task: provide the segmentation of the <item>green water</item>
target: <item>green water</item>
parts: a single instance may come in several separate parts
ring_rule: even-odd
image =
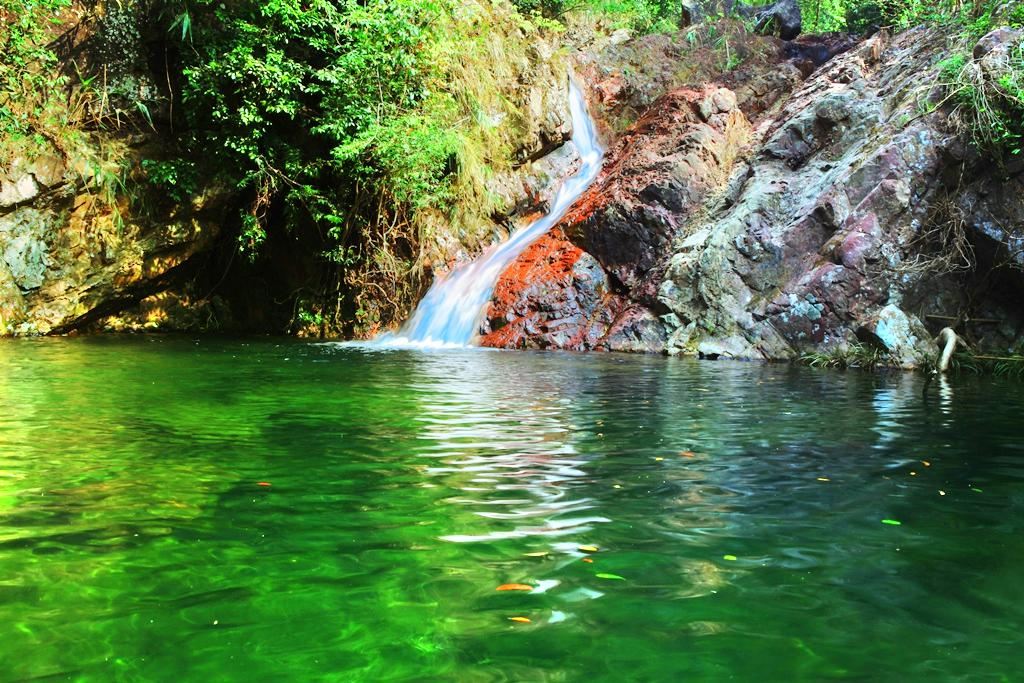
[[[0,680],[101,681],[1024,681],[1024,446],[1020,437],[1024,385],[966,378],[944,388],[909,375],[869,376],[770,366],[620,356],[489,352],[371,352],[328,345],[145,338],[0,342]],[[496,591],[505,583],[529,584],[533,592]]]

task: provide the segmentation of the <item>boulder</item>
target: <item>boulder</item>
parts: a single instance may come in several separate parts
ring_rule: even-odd
[[[973,48],[973,58],[978,61],[983,61],[995,66],[1008,64],[1010,60],[1013,49],[1019,46],[1024,39],[1024,30],[1001,27],[991,31],[980,39]]]
[[[859,338],[885,350],[900,366],[909,369],[919,366],[938,356],[938,349],[924,325],[915,317],[907,313],[894,304],[886,306],[868,320],[856,331]]]
[[[795,39],[802,31],[802,19],[800,7],[797,0],[779,0],[773,4],[763,8],[752,8],[756,31],[763,34],[776,35],[785,40]]]

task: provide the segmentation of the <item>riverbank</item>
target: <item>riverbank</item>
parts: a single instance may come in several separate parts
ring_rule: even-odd
[[[255,157],[258,168],[240,181],[236,162],[196,175],[206,156],[187,151],[186,137],[218,131],[216,124],[181,117],[182,97],[234,97],[230,82],[195,93],[208,62],[172,65],[190,31],[131,33],[132,50],[168,56],[168,92],[139,59],[119,66],[156,89],[144,103],[153,121],[127,116],[60,138],[62,146],[45,154],[15,153],[0,179],[0,334],[27,335],[88,331],[223,331],[364,339],[400,326],[429,287],[546,211],[556,191],[578,164],[570,138],[566,72],[577,74],[608,152],[602,175],[567,215],[504,270],[479,327],[481,344],[511,348],[592,349],[777,360],[813,355],[841,357],[865,345],[906,367],[925,365],[938,353],[931,339],[948,320],[991,321],[959,332],[986,356],[1016,353],[1022,317],[1015,294],[1023,284],[1019,259],[1021,156],[1009,154],[1016,130],[1001,123],[1015,101],[1012,92],[970,85],[1017,82],[1021,18],[1009,10],[991,11],[971,23],[953,14],[896,34],[802,36],[792,41],[756,32],[749,18],[723,18],[679,28],[645,19],[643,31],[592,14],[546,19],[505,4],[467,2],[451,25],[466,35],[429,36],[418,46],[466,56],[416,76],[441,87],[455,109],[380,110],[380,137],[325,143],[315,129]],[[75,49],[50,67],[73,73],[116,22],[150,20],[125,8],[107,16],[74,5],[59,17],[89,27],[64,36]],[[327,176],[308,177],[261,164],[289,147],[299,155],[330,148],[345,159],[286,161]],[[187,25],[206,50],[187,59],[212,59],[230,37],[199,13]],[[999,142],[980,133],[970,112],[987,111],[1006,134]],[[334,182],[354,162],[366,173],[397,173],[349,185]],[[276,141],[292,108],[283,105],[282,121],[260,114]],[[316,90],[323,122],[338,114],[327,94]],[[989,110],[969,107],[970,92],[984,93]],[[391,54],[379,45],[364,45],[366,58]],[[461,140],[446,157],[446,126]],[[343,55],[330,53],[337,74],[347,73]],[[300,71],[302,56],[280,46]],[[455,64],[474,64],[476,80]],[[82,83],[61,82],[81,94]]]

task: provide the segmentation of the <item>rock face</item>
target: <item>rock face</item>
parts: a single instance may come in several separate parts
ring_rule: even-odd
[[[146,217],[129,215],[126,204],[107,205],[81,184],[81,176],[66,168],[60,158],[43,156],[32,161],[18,160],[0,175],[0,334],[29,335],[71,330],[173,284],[192,256],[206,248],[217,235],[216,226],[222,222],[220,205],[208,199],[168,215]]]
[[[604,170],[558,228],[526,251],[497,285],[495,299],[488,314],[491,329],[483,344],[520,347],[627,350],[659,350],[664,344],[664,330],[654,315],[664,258],[686,218],[699,207],[703,197],[726,180],[735,152],[741,148],[752,131],[732,92],[718,87],[699,91],[680,89],[666,96],[612,148]]]
[[[604,174],[558,227],[526,253],[503,276],[490,311],[485,344],[500,346],[664,351],[718,357],[780,359],[864,343],[887,349],[903,366],[915,366],[936,352],[924,321],[928,314],[954,316],[964,284],[952,272],[916,267],[945,245],[934,243],[947,206],[956,206],[970,241],[989,240],[993,251],[1012,252],[1005,225],[1020,227],[1021,173],[996,172],[949,130],[943,112],[922,113],[922,84],[931,82],[942,47],[941,37],[918,29],[885,44],[881,36],[823,65],[786,100],[781,110],[764,115],[727,89],[679,90],[661,100],[610,150]],[[1010,320],[1012,311],[993,300],[986,309]],[[991,59],[997,48],[980,49],[979,59]],[[746,103],[753,125],[740,109]]]

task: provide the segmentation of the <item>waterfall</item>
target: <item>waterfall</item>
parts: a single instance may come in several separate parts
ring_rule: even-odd
[[[558,191],[547,215],[513,233],[507,241],[489,248],[472,262],[453,269],[447,276],[435,281],[410,318],[395,335],[384,335],[377,340],[380,345],[426,347],[463,346],[470,345],[477,334],[497,281],[509,265],[532,243],[558,222],[599,173],[604,153],[598,141],[595,126],[587,111],[584,97],[578,86],[570,80],[569,91],[573,131],[572,142],[581,157],[581,166],[575,175],[566,180]]]

